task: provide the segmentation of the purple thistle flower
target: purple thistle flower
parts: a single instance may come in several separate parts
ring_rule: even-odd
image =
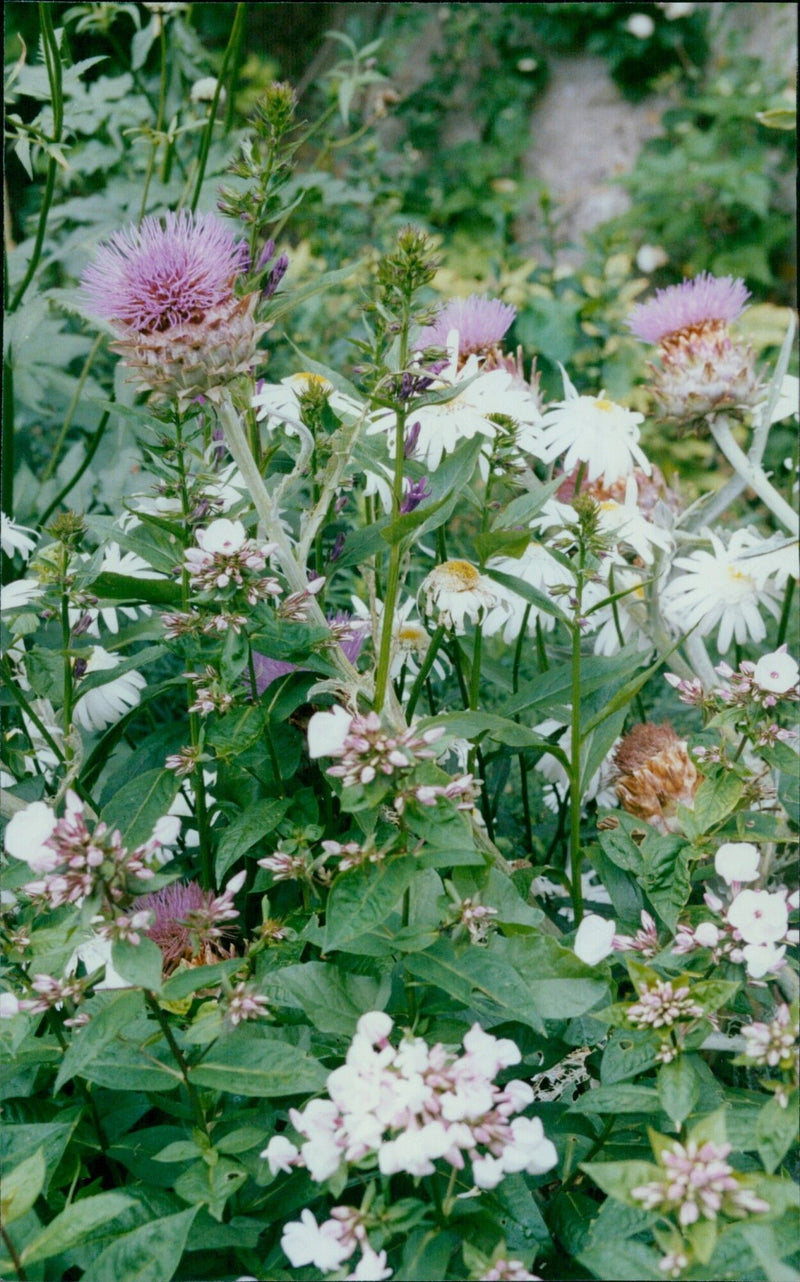
[[[457,330],[459,335],[459,354],[462,358],[471,353],[489,350],[500,342],[514,321],[516,314],[515,308],[496,299],[487,298],[474,294],[466,299],[455,299],[446,304],[437,315],[433,324],[423,329],[415,344],[418,350],[430,347],[445,347],[450,330]]]
[[[697,328],[709,323],[728,325],[741,316],[750,295],[742,279],[729,276],[716,278],[706,271],[693,279],[659,290],[649,301],[635,306],[627,321],[629,329],[641,341],[656,344],[685,330]]]
[[[135,900],[133,906],[136,911],[148,910],[154,914],[153,922],[146,933],[160,948],[167,971],[173,969],[182,960],[213,961],[226,954],[219,946],[219,939],[226,932],[210,924],[215,906],[214,891],[204,891],[197,882],[177,882]],[[210,917],[207,929],[192,929],[191,925],[193,915]]]
[[[427,487],[428,478],[424,476],[421,480],[412,483],[404,498],[399,510],[401,514],[409,513],[413,511],[426,499],[430,497],[432,492]]]
[[[132,329],[140,333],[160,333],[181,325],[201,322],[208,311],[232,299],[235,276],[247,269],[250,256],[245,242],[239,242],[213,214],[195,215],[185,212],[166,214],[164,227],[156,217],[146,217],[139,226],[114,234],[108,243],[100,247],[95,258],[83,275],[82,288],[85,300],[96,314],[122,329]]]

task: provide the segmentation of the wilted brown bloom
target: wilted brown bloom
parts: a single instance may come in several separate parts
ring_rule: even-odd
[[[614,760],[620,774],[615,786],[618,797],[624,809],[649,823],[663,834],[677,830],[677,808],[680,803],[691,808],[700,779],[697,771],[688,754],[686,742],[678,737],[670,724],[641,723],[633,727],[617,747]]]

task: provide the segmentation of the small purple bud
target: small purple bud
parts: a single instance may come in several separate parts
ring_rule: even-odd
[[[399,509],[400,513],[408,513],[413,511],[426,499],[430,497],[432,492],[427,487],[427,477],[423,477],[420,481],[412,483]]]
[[[418,442],[421,430],[421,425],[420,421],[416,421],[411,427],[406,438],[404,446],[404,456],[407,460],[413,456]]]
[[[86,632],[91,625],[92,620],[90,613],[84,613],[72,629],[72,634],[76,637],[81,635]]]
[[[275,243],[273,239],[269,239],[265,244],[258,259],[256,270],[260,271],[266,267],[273,257],[275,252]]]
[[[88,660],[79,658],[75,660],[73,667],[73,675],[78,679],[84,676],[88,666]]]
[[[269,299],[274,295],[288,268],[289,262],[288,256],[284,253],[276,260],[268,278],[262,291],[262,295],[264,299]]]
[[[337,498],[334,505],[334,513],[338,515],[344,510],[349,500],[349,496],[345,494]]]
[[[337,536],[328,558],[330,563],[339,559],[343,552],[346,539],[346,536],[344,532],[340,532]]]

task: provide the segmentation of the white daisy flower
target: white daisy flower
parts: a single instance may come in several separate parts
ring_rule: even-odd
[[[10,517],[0,511],[0,544],[3,554],[11,558],[18,551],[26,561],[36,545],[36,532],[28,527],[20,526]]]
[[[392,622],[392,654],[388,676],[393,680],[399,677],[404,667],[412,680],[420,671],[418,659],[423,661],[431,640],[430,634],[419,620],[411,617],[417,605],[412,597],[396,605]],[[354,620],[363,620],[374,636],[379,636],[384,604],[379,598],[375,600],[374,619],[367,605],[356,596],[351,596]],[[445,675],[445,668],[438,657],[432,665],[432,670],[441,680]]]
[[[495,557],[490,560],[487,567],[523,580],[531,586],[546,594],[554,587],[569,581],[568,571],[555,560],[544,544],[531,542],[520,558],[504,557]],[[490,610],[483,623],[484,635],[493,635],[502,630],[504,641],[509,645],[519,636],[524,616],[529,604],[521,595],[502,585],[493,582],[493,587],[498,597],[498,604]],[[531,604],[528,625],[529,631],[534,632],[537,620],[542,628],[549,631],[555,626],[555,616]]]
[[[684,571],[669,583],[662,594],[662,608],[665,618],[676,633],[685,632],[696,627],[698,636],[706,637],[718,626],[717,647],[721,654],[727,653],[733,639],[739,644],[764,641],[766,628],[760,609],[765,609],[777,619],[781,611],[780,566],[771,561],[772,573],[768,577],[758,565],[762,557],[746,555],[766,542],[747,528],[734,531],[726,548],[719,536],[706,528],[702,532],[711,544],[712,551],[698,549],[673,561],[676,569]]]
[[[602,607],[589,616],[589,623],[598,628],[594,641],[593,649],[594,655],[611,656],[617,654],[622,646],[635,642],[639,651],[644,652],[652,650],[653,644],[646,631],[647,613],[644,589],[641,585],[641,576],[634,570],[615,567],[613,588],[615,592],[627,591],[627,595],[616,600],[616,616],[612,605]],[[602,590],[602,595],[607,596],[612,593],[609,585]],[[586,589],[596,590],[598,585],[588,584]],[[587,594],[587,605],[592,604]]]
[[[448,560],[435,567],[422,583],[420,591],[423,595],[426,614],[437,614],[439,624],[452,629],[458,634],[463,634],[466,618],[477,624],[482,612],[490,611],[500,600],[494,584],[479,572],[475,566],[465,560]]]
[[[452,453],[460,441],[480,435],[492,441],[498,429],[488,416],[493,414],[506,415],[521,425],[534,425],[540,422],[539,410],[529,388],[516,382],[508,370],[499,368],[483,373],[478,355],[471,354],[462,368],[458,369],[458,333],[452,330],[448,340],[448,363],[437,375],[430,391],[435,392],[467,383],[447,402],[418,406],[411,402],[408,414],[409,427],[420,424],[414,455],[431,472],[440,465],[444,453]],[[394,454],[395,415],[390,411],[374,415],[366,434],[385,433],[390,452]],[[526,447],[530,447],[530,438],[525,435]]]
[[[601,532],[615,535],[619,544],[627,544],[648,567],[654,560],[654,549],[670,553],[674,547],[674,539],[671,533],[648,520],[641,512],[638,501],[638,487],[634,476],[628,476],[624,504],[611,498],[599,500],[599,528]]]
[[[272,420],[272,425],[283,424],[290,435],[297,435],[296,423],[301,421],[300,398],[311,388],[321,388],[328,396],[328,403],[335,413],[343,412],[360,416],[365,408],[359,402],[335,389],[332,383],[323,376],[312,372],[298,372],[283,379],[277,384],[265,383],[250,401],[256,412],[257,421]]]
[[[81,618],[89,616],[90,622],[85,630],[88,634],[100,637],[98,620],[102,620],[106,628],[113,634],[117,634],[119,630],[119,615],[134,621],[140,613],[146,616],[151,614],[151,607],[144,603],[137,606],[114,606],[94,607],[84,610],[71,607],[69,611],[70,626],[74,627]],[[117,542],[112,542],[107,545],[99,573],[111,573],[143,580],[164,579],[165,575],[155,570],[138,554],[131,552],[122,552]],[[84,562],[89,560],[89,555],[85,555],[80,558]]]
[[[139,703],[142,689],[146,687],[146,679],[137,671],[128,671],[102,685],[79,695],[73,710],[73,719],[76,724],[89,732],[100,731],[113,724]],[[84,675],[116,668],[122,660],[118,654],[110,653],[100,646],[93,646],[84,671]]]
[[[33,604],[42,594],[43,588],[37,581],[29,579],[20,579],[4,585],[0,591],[0,610],[4,613],[18,612]]]
[[[561,366],[566,398],[544,412],[540,437],[540,457],[548,463],[562,457],[562,468],[567,474],[581,463],[586,464],[586,475],[589,482],[600,479],[608,486],[629,473],[638,464],[649,477],[651,466],[639,445],[639,424],[644,421],[644,416],[615,403],[602,394],[598,397],[580,396]]]

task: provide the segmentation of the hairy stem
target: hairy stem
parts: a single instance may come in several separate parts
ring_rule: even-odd
[[[762,501],[782,525],[793,535],[800,533],[800,520],[795,510],[775,489],[760,466],[743,452],[733,437],[728,420],[723,414],[708,419],[709,428],[717,446],[742,480]]]

